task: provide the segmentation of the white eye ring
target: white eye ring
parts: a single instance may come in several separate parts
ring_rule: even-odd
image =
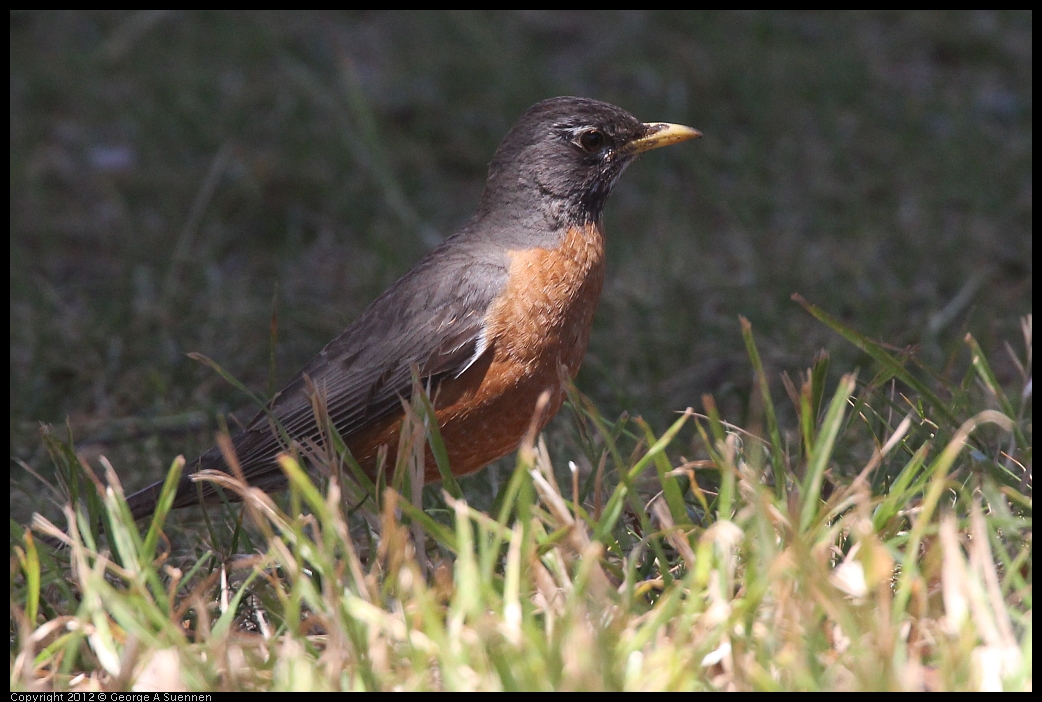
[[[580,147],[584,150],[591,153],[601,150],[607,142],[607,138],[601,130],[595,129],[588,129],[581,133],[577,140]]]

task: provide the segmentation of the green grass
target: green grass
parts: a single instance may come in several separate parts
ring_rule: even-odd
[[[1032,167],[1031,13],[354,13],[16,12],[11,14],[11,342],[12,688],[128,687],[144,671],[173,671],[187,688],[345,687],[957,689],[985,686],[1030,687]],[[452,501],[434,487],[419,493],[400,472],[400,495],[345,511],[300,497],[311,526],[301,528],[295,503],[250,516],[174,514],[140,546],[101,485],[118,480],[131,491],[210,447],[226,412],[253,409],[250,398],[189,353],[210,357],[257,396],[270,394],[474,208],[492,150],[529,104],[562,93],[615,101],[643,119],[688,123],[706,134],[700,141],[647,155],[623,176],[606,211],[610,271],[573,403],[543,433],[547,448],[461,480]],[[39,561],[23,538],[34,511],[63,526],[69,489],[87,525],[107,514],[110,539]]]
[[[34,527],[71,545],[56,557],[26,533],[12,577],[14,641],[11,684],[17,689],[362,690],[704,689],[731,690],[1031,689],[1031,405],[1022,388],[1010,395],[993,383],[985,356],[978,356],[962,387],[946,386],[947,400],[893,389],[922,382],[899,360],[868,341],[886,382],[860,383],[852,374],[825,388],[810,369],[794,395],[800,426],[775,426],[767,411],[768,434],[793,440],[787,449],[721,420],[709,395],[702,414],[689,409],[660,437],[639,421],[608,422],[575,392],[571,401],[596,432],[589,444],[591,464],[619,466],[587,476],[555,470],[544,441],[526,442],[491,511],[479,511],[445,492],[434,502],[409,487],[423,478],[424,401],[418,394],[399,463],[379,501],[359,499],[358,488],[334,479],[323,493],[288,455],[283,462],[292,489],[281,503],[221,473],[210,476],[245,500],[234,521],[207,520],[207,538],[178,553],[161,536],[172,489],[143,538],[133,526],[118,486],[88,508],[67,509],[71,539],[41,518]],[[54,441],[52,457],[74,484],[89,485],[69,446]],[[693,434],[701,455],[673,463],[666,456],[684,433]],[[98,551],[95,516],[105,518],[109,547]],[[782,484],[769,485],[774,462],[781,463]],[[342,464],[326,464],[326,474],[343,474]],[[177,462],[167,484],[175,486],[182,464]],[[826,317],[826,324],[846,334],[853,331]],[[863,452],[868,458],[856,467],[849,457]],[[835,477],[857,467],[853,478]]]

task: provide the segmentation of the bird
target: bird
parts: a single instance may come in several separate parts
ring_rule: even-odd
[[[375,300],[338,336],[329,343],[230,440],[245,482],[268,493],[284,489],[288,483],[276,459],[288,450],[287,439],[301,447],[323,440],[312,401],[317,394],[354,459],[372,476],[382,447],[389,465],[394,465],[405,401],[412,397],[414,371],[429,394],[454,476],[468,475],[515,451],[533,424],[540,431],[564,403],[566,382],[577,374],[586,350],[606,267],[602,213],[611,191],[627,166],[642,152],[700,137],[699,130],[673,123],[643,122],[616,105],[581,97],[556,97],[536,103],[519,118],[492,156],[486,183],[474,215]],[[220,501],[218,489],[208,481],[194,481],[191,475],[207,468],[231,472],[217,446],[190,462],[177,487],[173,508]],[[132,494],[127,501],[135,521],[154,513],[163,481]],[[428,448],[424,478],[429,484],[442,478]]]

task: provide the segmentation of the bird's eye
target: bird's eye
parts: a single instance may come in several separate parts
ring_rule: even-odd
[[[605,145],[606,139],[605,135],[600,131],[593,128],[582,133],[579,138],[579,144],[586,152],[595,152],[599,150]]]

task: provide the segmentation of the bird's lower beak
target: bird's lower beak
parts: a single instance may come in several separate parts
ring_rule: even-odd
[[[645,123],[646,131],[645,135],[631,142],[628,146],[633,153],[639,153],[688,140],[701,137],[702,133],[696,129],[682,125],[669,123]]]

